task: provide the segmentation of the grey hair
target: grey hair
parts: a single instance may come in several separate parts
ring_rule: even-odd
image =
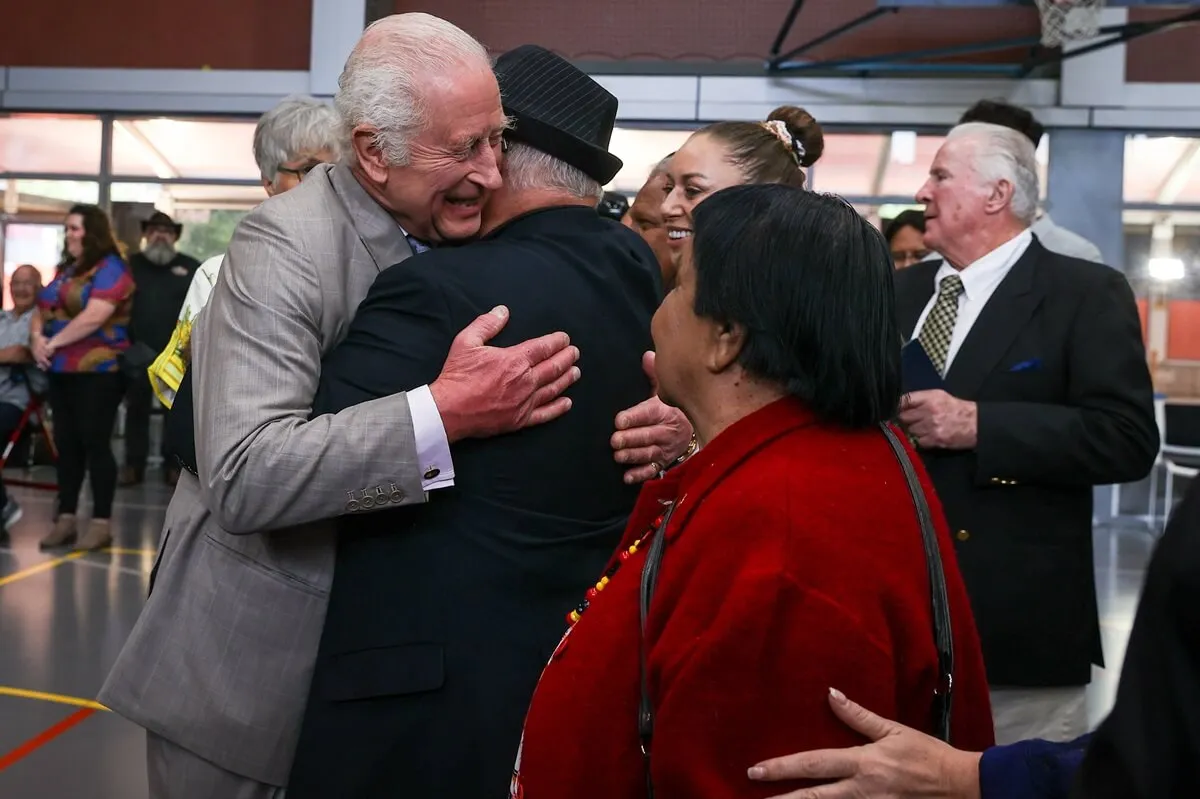
[[[374,144],[391,165],[407,164],[412,139],[423,130],[428,121],[424,91],[435,76],[444,75],[457,67],[478,64],[480,68],[490,70],[491,65],[487,51],[478,41],[453,24],[426,13],[407,13],[388,16],[368,26],[349,57],[341,74],[334,102],[342,122],[342,140],[347,153],[353,152],[351,138],[356,127],[366,126],[374,129]]]
[[[993,183],[1006,179],[1014,188],[1010,206],[1011,213],[1024,224],[1030,225],[1036,220],[1039,198],[1039,181],[1035,149],[1031,141],[1024,134],[1004,126],[979,122],[970,122],[955,126],[947,136],[947,141],[965,139],[977,142],[978,146],[973,163],[975,170],[983,183]]]
[[[603,196],[603,189],[600,183],[577,168],[530,146],[513,141],[504,157],[504,181],[507,188],[513,191],[540,189],[557,189],[576,197],[598,203]]]
[[[286,98],[264,114],[256,125],[253,142],[254,156],[263,179],[274,185],[282,165],[297,158],[301,154],[329,150],[336,156],[338,152],[339,130],[339,119],[336,111],[329,105],[313,97],[294,95]]]

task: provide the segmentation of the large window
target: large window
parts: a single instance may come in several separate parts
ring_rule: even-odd
[[[47,278],[52,275],[62,255],[62,221],[74,203],[99,203],[108,207],[118,236],[131,251],[140,247],[140,222],[155,210],[165,211],[185,226],[179,249],[201,259],[224,252],[234,228],[247,211],[265,199],[251,148],[256,119],[194,119],[105,117],[81,115],[19,114],[0,116],[0,248],[4,271],[4,303],[9,305],[7,282],[12,270],[24,263],[34,264]],[[107,161],[104,157],[106,136],[110,144]]]
[[[101,171],[102,122],[96,117],[42,115],[0,116],[0,173],[40,173],[94,175]]]
[[[153,118],[149,119],[117,119],[113,124],[112,173],[116,175],[161,178],[256,180],[259,176],[252,152],[255,121],[222,121]]]

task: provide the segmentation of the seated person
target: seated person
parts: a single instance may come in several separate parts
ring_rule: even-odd
[[[30,347],[31,318],[35,310],[37,293],[41,288],[41,275],[34,266],[26,264],[16,267],[10,278],[9,289],[13,304],[12,309],[0,312],[0,447],[4,446],[14,433],[31,398],[31,387],[39,393],[46,391],[45,375],[34,367]],[[0,545],[7,541],[9,528],[21,519],[23,512],[18,503],[8,495],[0,475]]]

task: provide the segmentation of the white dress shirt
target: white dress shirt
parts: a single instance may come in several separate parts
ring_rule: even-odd
[[[448,441],[440,414],[428,385],[424,385],[407,393],[415,440],[422,477],[422,484],[425,491],[454,486],[454,468]]]
[[[423,487],[427,491],[454,486],[454,469],[447,438],[441,416],[427,384],[407,393]],[[415,256],[428,250],[429,246],[411,236],[403,227],[398,225],[401,232],[409,242]]]
[[[933,294],[919,318],[910,338],[916,339],[937,300],[942,279],[956,273],[961,277],[964,291],[959,295],[957,316],[946,360],[945,371],[948,372],[958,351],[983,309],[1012,267],[1024,254],[1032,242],[1032,233],[1028,229],[961,270],[957,270],[947,262],[943,263],[936,274]]]

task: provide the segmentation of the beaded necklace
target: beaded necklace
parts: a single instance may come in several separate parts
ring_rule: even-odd
[[[573,627],[580,619],[582,615],[610,582],[622,565],[626,561],[638,551],[642,544],[648,541],[657,532],[664,522],[665,512],[658,516],[649,528],[625,550],[621,551],[618,558],[595,585],[586,592],[585,597],[577,607],[568,613],[566,619],[569,626]]]

